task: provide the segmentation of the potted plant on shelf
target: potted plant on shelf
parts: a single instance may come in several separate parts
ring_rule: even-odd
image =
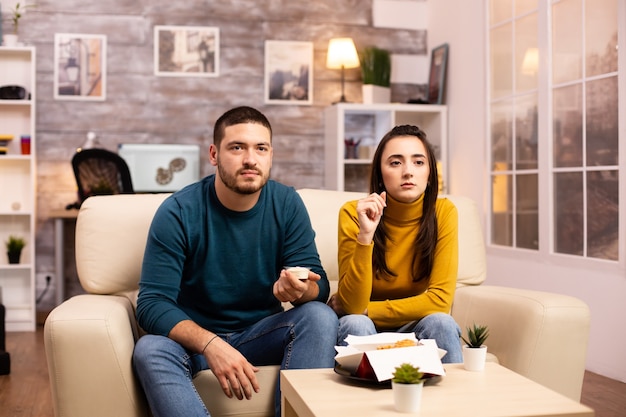
[[[395,368],[392,379],[392,386],[394,402],[394,406],[397,411],[410,413],[418,411],[420,407],[424,378],[424,374],[419,371],[419,367],[416,367],[409,363],[404,363]]]
[[[467,339],[461,335],[462,339],[466,344],[463,348],[463,361],[465,369],[471,371],[483,371],[486,361],[487,347],[484,343],[489,335],[488,327],[484,325],[478,325],[474,323],[472,327],[467,327]]]
[[[10,235],[6,244],[7,253],[9,264],[17,264],[20,262],[21,252],[25,245],[24,239]]]
[[[5,20],[12,22],[13,26],[13,33],[7,33],[3,35],[3,46],[14,46],[18,45],[18,35],[19,23],[26,9],[31,8],[37,6],[34,4],[22,4],[18,1],[13,8],[9,12],[10,17]]]
[[[362,90],[363,96],[363,102],[367,104],[378,103],[390,103],[391,53],[387,50],[371,46],[363,49],[359,55],[363,82]]]

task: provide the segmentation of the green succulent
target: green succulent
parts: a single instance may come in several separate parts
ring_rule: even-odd
[[[404,363],[399,366],[395,368],[393,375],[392,381],[396,383],[403,384],[417,384],[421,383],[424,378],[424,373],[420,372],[418,367],[416,367],[409,363]]]
[[[471,348],[480,348],[485,342],[489,335],[488,327],[486,326],[478,325],[474,323],[472,328],[467,327],[468,338],[461,336],[462,340]]]
[[[366,47],[360,52],[359,57],[360,60],[363,84],[370,84],[385,87],[390,87],[391,63],[391,56],[390,51],[374,47]]]
[[[25,243],[24,239],[17,237],[13,236],[9,236],[8,240],[6,243],[7,252],[8,252],[12,253],[21,251],[24,247]]]

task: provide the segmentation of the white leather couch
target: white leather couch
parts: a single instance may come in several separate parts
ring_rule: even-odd
[[[135,342],[142,333],[135,320],[135,306],[139,276],[147,231],[154,213],[167,194],[92,196],[81,206],[76,229],[76,262],[80,283],[88,294],[75,296],[55,308],[45,322],[45,345],[56,417],[125,417],[150,415],[144,396],[132,370],[131,357]],[[489,350],[501,364],[535,381],[576,400],[580,399],[589,329],[589,309],[581,300],[562,295],[483,285],[486,275],[485,251],[478,211],[474,202],[464,197],[448,196],[457,206],[459,213],[459,287],[456,293],[452,314],[463,330],[475,322],[490,327]],[[298,191],[309,210],[322,262],[334,289],[337,278],[337,218],[339,207],[346,201],[364,196],[357,193],[304,189]],[[278,374],[278,366],[266,366],[258,373],[262,391],[247,402],[225,398],[211,371],[201,372],[194,381],[212,416],[272,416],[274,389]]]

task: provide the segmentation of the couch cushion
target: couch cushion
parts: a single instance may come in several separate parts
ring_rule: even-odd
[[[77,220],[76,231],[76,264],[78,276],[82,286],[88,293],[99,294],[114,294],[137,289],[148,231],[154,214],[161,203],[170,194],[121,194],[109,196],[90,196],[81,206]]]

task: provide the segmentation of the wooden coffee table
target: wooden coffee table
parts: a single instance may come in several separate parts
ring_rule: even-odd
[[[436,416],[441,417],[449,416],[506,417],[535,416],[554,417],[559,416],[594,417],[594,410],[532,381],[495,363],[487,363],[484,372],[470,372],[464,370],[462,364],[445,364],[446,375],[437,384],[427,384],[424,388],[419,416],[424,417]],[[307,417],[394,416],[398,417],[404,415],[394,410],[391,388],[364,384],[336,374],[333,369],[309,369],[280,371],[282,417]]]

